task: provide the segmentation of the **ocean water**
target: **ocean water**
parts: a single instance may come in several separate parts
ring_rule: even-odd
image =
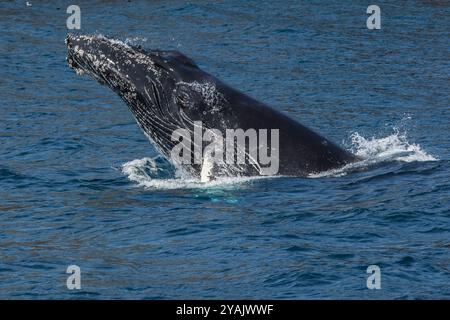
[[[110,90],[87,77],[79,77],[67,66],[65,42],[68,1],[28,1],[0,2],[0,299],[161,299],[234,298],[317,299],[450,299],[450,160],[449,117],[450,57],[449,36],[450,6],[448,1],[406,1],[401,4],[377,0],[381,10],[381,30],[366,29],[368,1],[230,1],[214,4],[201,1],[76,1],[81,9],[81,33],[99,33],[151,48],[178,49],[194,59],[202,68],[366,158],[363,162],[304,178],[284,177],[222,180],[206,183],[177,177],[172,167],[158,154],[139,129],[124,103]],[[81,290],[67,290],[67,266],[75,264],[81,268]],[[369,290],[366,286],[368,265],[379,265],[381,272],[381,289]]]

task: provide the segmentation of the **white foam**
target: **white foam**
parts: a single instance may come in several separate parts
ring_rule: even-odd
[[[153,173],[157,174],[158,168],[156,161],[152,158],[145,157],[145,158],[133,160],[126,163],[122,165],[122,172],[127,175],[130,180],[140,183],[144,182],[151,179],[151,176],[147,173],[147,169],[148,170]]]
[[[326,171],[318,173],[310,174],[308,178],[333,177],[343,176],[350,172],[368,167],[378,163],[397,161],[403,162],[424,161],[436,161],[438,159],[424,151],[420,145],[408,142],[406,133],[401,133],[395,129],[393,134],[386,137],[380,138],[373,137],[369,138],[365,138],[356,132],[351,135],[351,151],[365,160],[349,164],[341,168]]]
[[[162,178],[157,176],[167,169],[158,162],[159,157],[153,158],[144,157],[144,158],[130,161],[122,165],[122,171],[131,181],[136,182],[139,186],[151,189],[205,189],[218,187],[221,188],[232,188],[237,185],[243,184],[253,180],[266,178],[268,177],[220,177],[214,180],[206,181],[202,181],[196,178],[189,177],[179,172],[175,172],[175,177],[171,178]]]
[[[404,162],[421,161],[436,161],[437,159],[423,150],[418,144],[410,143],[408,141],[405,133],[399,133],[397,130],[395,133],[383,138],[377,138],[373,137],[368,140],[357,133],[352,134],[351,139],[357,155],[367,158],[375,157],[382,158],[386,158]]]

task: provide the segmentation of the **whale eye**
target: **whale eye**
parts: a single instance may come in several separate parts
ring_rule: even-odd
[[[189,93],[185,87],[179,87],[177,91],[176,98],[177,101],[180,106],[185,108],[193,106],[192,105],[192,101],[191,97]]]

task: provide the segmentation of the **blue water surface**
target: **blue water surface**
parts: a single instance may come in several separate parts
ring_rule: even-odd
[[[203,185],[171,177],[156,151],[139,129],[125,104],[110,90],[87,77],[80,77],[67,66],[65,44],[67,8],[74,1],[29,1],[0,2],[0,298],[39,299],[187,299],[208,298],[345,299],[450,298],[450,141],[449,137],[450,37],[450,6],[448,1],[377,1],[382,13],[382,30],[367,30],[367,1],[231,1],[209,4],[205,1],[76,1],[81,9],[81,33],[99,33],[152,48],[177,49],[193,58],[201,67],[235,87],[280,110],[349,149],[369,157],[370,161],[362,166],[309,178],[276,178]],[[73,263],[81,268],[81,290],[66,289],[66,268]],[[381,290],[369,290],[366,285],[368,265],[381,267]]]

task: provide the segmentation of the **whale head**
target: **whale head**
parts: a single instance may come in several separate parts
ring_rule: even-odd
[[[148,50],[99,35],[94,36],[69,34],[66,39],[66,43],[68,52],[67,59],[69,66],[81,74],[88,74],[99,82],[109,87],[114,91],[126,102],[140,127],[155,145],[160,152],[168,158],[176,142],[172,141],[171,136],[175,129],[183,128],[193,132],[196,121],[204,121],[206,126],[214,127],[221,126],[219,112],[225,99],[217,89],[218,81],[211,75],[203,71],[189,58],[177,51]],[[199,168],[191,168],[198,172]]]

